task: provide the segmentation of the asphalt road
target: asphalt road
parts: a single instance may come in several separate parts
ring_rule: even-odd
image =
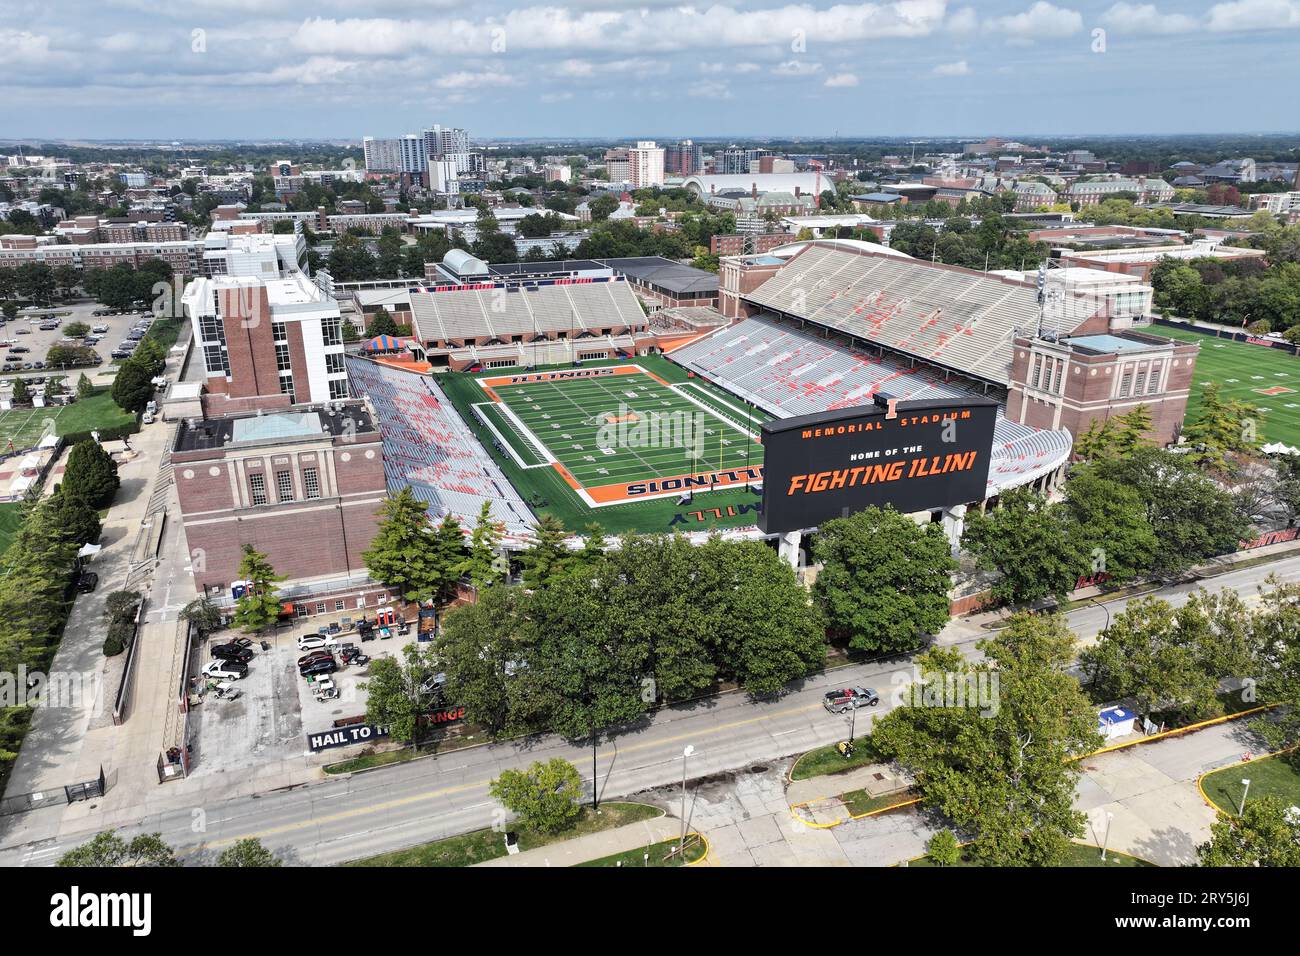
[[[239,838],[258,837],[287,862],[302,865],[334,864],[501,822],[500,811],[487,792],[488,783],[503,769],[557,756],[573,761],[587,780],[591,780],[592,749],[546,736],[475,748],[279,792],[222,800],[150,814],[122,833],[158,831],[191,862],[206,862]],[[853,665],[807,680],[776,701],[755,701],[739,692],[663,710],[639,725],[602,740],[597,749],[596,779],[603,800],[682,780],[684,746],[695,747],[685,772],[692,779],[763,763],[845,738],[848,717],[828,714],[819,701],[827,688],[851,684],[874,686],[883,696],[877,714],[892,707],[890,689],[909,674],[905,665],[877,664]],[[1270,573],[1292,581],[1300,577],[1299,555],[1223,574],[1205,582],[1210,589],[1231,588],[1249,600]],[[0,850],[0,865],[49,865],[88,834]],[[1105,609],[1088,605],[1068,614],[1071,629],[1083,640],[1092,639],[1107,622]],[[940,640],[978,654],[975,644],[983,635],[964,622],[953,622]],[[1178,606],[1197,585],[1180,585],[1162,590],[1159,595]],[[1126,600],[1109,604],[1112,616],[1124,607]],[[859,712],[859,733],[872,718]]]

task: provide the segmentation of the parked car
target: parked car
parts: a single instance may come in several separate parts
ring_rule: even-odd
[[[335,672],[339,668],[337,663],[331,655],[330,657],[312,661],[300,666],[299,670],[302,677],[311,677]]]
[[[332,646],[336,646],[339,642],[334,637],[317,634],[302,634],[297,639],[297,645],[298,649],[303,651]]]
[[[248,670],[247,664],[233,661],[214,660],[205,665],[202,670],[202,675],[206,678],[220,680],[241,679],[247,676]]]
[[[96,589],[98,582],[98,577],[97,573],[88,571],[83,571],[80,575],[77,582],[77,590],[81,593],[91,593]]]
[[[92,333],[97,334],[103,334],[109,332],[109,326],[105,324],[100,324],[92,327]]]
[[[231,644],[217,644],[210,647],[210,654],[215,659],[245,663],[252,659],[253,653],[251,649]]]
[[[839,714],[851,709],[879,705],[879,696],[873,689],[862,687],[851,687],[831,691],[825,694],[823,703],[826,709],[832,713]]]
[[[300,657],[297,662],[300,667],[312,662],[331,658],[333,655],[329,650],[323,649],[318,649]]]

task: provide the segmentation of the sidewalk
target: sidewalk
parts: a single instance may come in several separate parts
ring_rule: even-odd
[[[484,867],[525,867],[572,866],[668,840],[677,840],[681,834],[681,821],[675,817],[663,816],[584,836],[478,864]]]

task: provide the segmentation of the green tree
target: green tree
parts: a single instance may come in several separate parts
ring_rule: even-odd
[[[94,387],[88,377],[85,373],[81,373],[78,379],[76,390],[78,398],[83,400],[94,394]]]
[[[129,358],[120,367],[111,387],[111,394],[115,403],[125,411],[140,414],[155,394],[155,388],[152,382],[154,376],[147,365]]]
[[[484,501],[469,539],[469,553],[460,569],[478,591],[502,579],[504,575],[503,560],[498,548],[503,533],[498,523],[492,516],[490,502]]]
[[[1222,712],[1222,705],[1215,697],[1220,679],[1205,667],[1195,628],[1182,627],[1180,617],[1169,603],[1153,597],[1132,600],[1123,611],[1115,616],[1097,644],[1080,652],[1080,663],[1085,673],[1089,675],[1095,695],[1103,700],[1134,699],[1140,712],[1147,713],[1179,706],[1199,718],[1216,716]]]
[[[66,530],[70,538],[79,545],[98,542],[102,529],[98,510],[81,495],[71,493],[61,488],[61,493],[48,499],[49,505],[53,510],[52,518],[58,525]]]
[[[459,606],[446,616],[436,645],[438,657],[444,666],[447,677],[446,694],[466,709],[467,719],[494,737],[507,733],[525,733],[539,729],[529,709],[531,675],[523,670],[530,653],[524,622],[524,608],[529,601],[526,592],[517,588],[488,588],[480,595],[477,601]]]
[[[380,308],[371,316],[366,333],[372,337],[381,335],[398,336],[398,326],[386,309]]]
[[[61,487],[62,492],[66,495],[82,499],[94,508],[105,508],[111,503],[120,485],[120,480],[117,473],[117,465],[100,444],[91,438],[74,445],[68,455]]]
[[[14,379],[13,386],[12,400],[15,405],[27,404],[31,402],[31,395],[25,378],[19,377]]]
[[[1251,636],[1253,644],[1268,650],[1261,657],[1262,666],[1259,670],[1258,698],[1261,702],[1281,705],[1266,719],[1255,720],[1251,726],[1277,750],[1300,743],[1300,583],[1284,583],[1271,574],[1261,594],[1261,603],[1251,620]]]
[[[1247,403],[1234,400],[1224,401],[1220,395],[1220,383],[1208,382],[1203,385],[1201,405],[1196,419],[1184,428],[1182,439],[1192,450],[1187,457],[1200,466],[1225,470],[1230,453],[1253,451],[1258,444],[1256,423],[1259,417],[1258,409]]]
[[[1176,576],[1199,561],[1235,550],[1249,530],[1249,522],[1238,513],[1235,496],[1219,486],[1186,456],[1143,444],[1126,456],[1092,462],[1096,475],[1136,492],[1142,502],[1149,526],[1157,531],[1157,546],[1152,563],[1152,573],[1165,578]]]
[[[90,326],[84,322],[74,321],[67,324],[63,330],[63,334],[70,338],[85,338],[90,332]]]
[[[432,649],[418,643],[411,643],[402,648],[402,660],[390,657],[382,657],[370,662],[367,680],[358,686],[368,693],[366,714],[368,722],[389,728],[391,735],[400,741],[418,744],[423,724],[435,700],[430,681],[439,671],[438,662]]]
[[[283,863],[275,854],[264,846],[258,838],[244,838],[222,851],[216,862],[217,867],[273,868],[280,867]]]
[[[246,632],[256,632],[275,623],[281,614],[282,608],[276,583],[285,580],[285,576],[276,574],[266,554],[256,550],[250,543],[242,546],[242,556],[238,571],[239,577],[245,584],[245,592],[237,601],[232,623]]]
[[[561,521],[548,513],[542,517],[533,528],[534,541],[522,554],[523,580],[526,587],[533,588],[544,586],[557,576],[565,572],[571,564],[572,552],[564,545],[568,535]]]
[[[577,769],[570,763],[558,757],[545,762],[537,761],[524,771],[506,770],[490,784],[490,794],[507,809],[514,813],[524,828],[541,833],[554,834],[572,827],[582,812],[579,802],[582,792],[582,780]]]
[[[1147,441],[1147,437],[1152,427],[1152,418],[1148,406],[1142,404],[1136,406],[1127,413],[1117,419],[1118,431],[1115,437],[1115,449],[1118,454],[1127,454],[1139,445]]]
[[[1023,605],[1049,598],[1060,599],[1072,590],[1088,564],[1071,531],[1067,512],[1060,506],[1049,502],[1030,488],[1019,488],[1000,494],[997,508],[985,514],[969,514],[962,543],[981,568],[999,574],[990,590],[995,602],[1002,605]]]
[[[955,835],[949,830],[945,829],[937,832],[927,841],[926,847],[927,853],[931,860],[942,867],[959,865],[961,857],[961,846]]]
[[[1110,583],[1123,583],[1146,573],[1153,564],[1158,546],[1157,537],[1146,516],[1146,509],[1137,491],[1099,476],[1086,466],[1076,472],[1067,484],[1064,511],[1068,522],[1067,533],[1072,540],[1072,552],[1080,556],[1093,573],[1105,572]]]
[[[814,544],[813,556],[822,566],[812,592],[832,631],[848,639],[850,647],[880,655],[916,648],[926,634],[935,634],[948,622],[950,607],[948,594],[956,564],[951,555],[949,543],[937,523],[921,526],[897,512],[872,507],[846,518],[834,519],[823,524]]]
[[[161,833],[143,834],[126,841],[113,831],[101,831],[89,841],[64,853],[55,864],[61,867],[92,867],[97,868],[114,867],[175,867],[180,865],[171,847],[161,840]]]
[[[1241,816],[1234,816],[1220,811],[1217,815],[1217,822],[1211,825],[1211,840],[1196,847],[1200,866],[1215,867],[1300,867],[1300,819],[1289,802],[1269,794],[1248,802]]]
[[[220,628],[223,624],[221,610],[207,597],[199,597],[186,604],[179,614],[180,618],[188,622],[197,630],[200,635],[206,635]]]
[[[405,601],[424,602],[433,599],[439,592],[446,570],[440,563],[442,556],[428,518],[426,504],[415,497],[408,485],[384,501],[378,511],[380,518],[375,536],[362,556],[370,573],[385,585],[399,588]]]
[[[1100,747],[1095,711],[1066,669],[1073,660],[1074,638],[1059,616],[1037,616],[1021,613],[996,638],[980,643],[987,660],[954,673],[947,669],[960,660],[956,655],[936,655],[946,671],[927,668],[906,702],[877,721],[872,737],[874,747],[914,775],[926,804],[975,837],[967,850],[978,863],[994,866],[1051,866],[1061,864],[1073,839],[1083,834],[1084,815],[1074,809],[1075,790],[1082,768],[1070,758]],[[985,692],[965,695],[966,706],[954,706],[949,689],[959,681]]]

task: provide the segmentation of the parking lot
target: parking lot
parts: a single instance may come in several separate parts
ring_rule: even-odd
[[[317,700],[317,684],[299,677],[297,660],[308,652],[297,648],[299,635],[314,634],[321,621],[329,618],[312,618],[264,635],[269,648],[263,649],[255,639],[246,677],[229,682],[240,692],[235,699],[219,699],[214,691],[204,693],[202,703],[191,708],[192,776],[250,771],[271,763],[307,757],[318,764],[343,758],[347,751],[336,750],[314,755],[307,749],[306,734],[330,730],[335,720],[365,715],[367,694],[357,686],[366,680],[368,666],[342,665],[329,677],[338,692],[337,698]],[[403,646],[415,640],[414,628],[409,636],[362,642],[354,633],[338,634],[337,642],[353,644],[372,659],[401,656]],[[236,631],[219,631],[198,647],[190,671],[197,674],[212,658],[208,647],[240,637]]]
[[[98,336],[98,342],[91,346],[102,359],[101,367],[112,362],[111,353],[121,345],[134,325],[149,316],[148,312],[136,311],[124,314],[95,316],[93,312],[105,310],[103,306],[93,300],[21,312],[16,318],[0,325],[0,342],[13,343],[0,351],[0,364],[43,362],[51,346],[61,343],[65,336],[63,329],[73,321],[83,322],[90,327],[107,326],[108,330]],[[1,373],[6,380],[20,374],[26,377],[41,376],[43,370],[33,369],[19,372],[10,371]],[[59,321],[58,329],[40,329],[44,316],[53,313]],[[74,377],[82,371],[93,374],[94,368],[68,370]],[[28,350],[24,352],[13,353],[13,346]]]

